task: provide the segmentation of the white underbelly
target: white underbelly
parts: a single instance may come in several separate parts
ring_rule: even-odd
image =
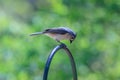
[[[64,39],[69,40],[70,38],[71,37],[67,34],[62,35],[58,34],[49,34],[47,33],[46,35],[56,40],[60,40],[58,41],[62,40],[66,40]]]

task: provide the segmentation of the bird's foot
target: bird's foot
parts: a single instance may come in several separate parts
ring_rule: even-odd
[[[66,45],[58,40],[55,40],[59,43],[61,44],[59,45],[66,47]]]

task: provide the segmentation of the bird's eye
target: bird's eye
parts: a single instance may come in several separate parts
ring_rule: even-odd
[[[74,37],[70,38],[73,39],[74,39]]]
[[[73,36],[71,39],[72,40],[74,40]]]

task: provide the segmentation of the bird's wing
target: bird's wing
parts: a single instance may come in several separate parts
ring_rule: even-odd
[[[60,28],[54,28],[52,29],[47,29],[43,32],[46,33],[60,34],[65,34],[69,31],[64,30],[66,29]]]

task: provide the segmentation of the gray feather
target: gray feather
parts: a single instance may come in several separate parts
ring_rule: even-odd
[[[51,29],[47,29],[43,32],[46,33],[60,34],[65,34],[69,32],[63,28],[53,28]]]

